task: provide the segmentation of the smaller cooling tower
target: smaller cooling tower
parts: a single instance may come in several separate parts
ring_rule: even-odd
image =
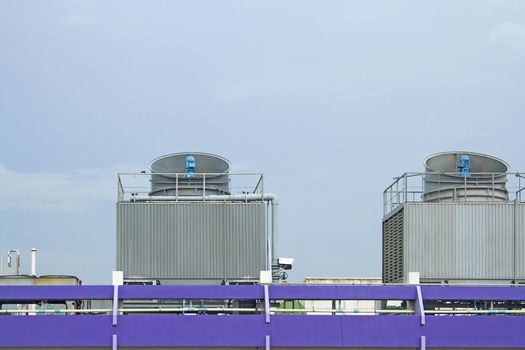
[[[229,178],[230,162],[221,156],[206,153],[192,152],[183,152],[162,156],[157,158],[151,162],[149,167],[151,171],[151,190],[150,195],[155,196],[170,196],[175,195],[182,196],[203,195],[204,191],[206,195],[225,194],[230,194],[229,183]]]
[[[424,162],[426,172],[424,180],[423,202],[454,202],[461,201],[465,202],[508,201],[508,192],[506,188],[506,176],[510,166],[502,160],[488,155],[470,152],[444,152],[429,156]]]
[[[407,183],[407,172],[386,189],[385,204],[387,208],[393,197],[395,206],[383,216],[383,283],[407,283],[410,272],[419,272],[421,283],[480,284],[525,284],[525,204],[517,194],[511,202],[507,188],[515,190],[515,183],[507,185],[507,175],[521,175],[517,173],[509,173],[509,167],[506,162],[488,155],[470,152],[444,152],[429,156],[424,160],[425,172],[410,176],[415,180],[410,188]],[[411,190],[420,194],[420,188],[413,185],[422,180],[423,194],[421,198],[408,196]],[[518,181],[518,193],[523,188]]]

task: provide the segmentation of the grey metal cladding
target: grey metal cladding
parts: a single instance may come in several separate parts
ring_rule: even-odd
[[[161,203],[141,203],[119,202],[117,206],[117,269],[123,270],[126,278],[188,279],[219,280],[258,279],[260,270],[266,269],[266,218],[265,204],[261,202],[241,203],[212,202],[190,203],[175,202]]]
[[[410,271],[419,271],[422,279],[435,280],[468,280],[472,279],[485,280],[512,280],[525,278],[525,259],[524,255],[525,235],[525,205],[509,203],[439,203],[406,203],[403,210],[404,214],[404,276]]]

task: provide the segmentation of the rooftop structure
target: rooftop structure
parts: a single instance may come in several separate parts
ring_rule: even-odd
[[[384,191],[383,242],[383,280],[387,283],[406,283],[409,271],[419,272],[422,281],[430,283],[472,284],[495,283],[525,283],[525,204],[523,174],[508,172],[509,166],[503,161],[494,157],[472,152],[445,152],[428,157],[425,161],[425,172],[402,174]]]
[[[265,192],[263,177],[260,173],[230,173],[230,162],[224,158],[213,154],[197,152],[182,152],[159,157],[151,162],[149,172],[119,174],[118,180],[117,219],[117,270],[123,271],[126,283],[173,284],[222,284],[255,283],[259,281],[260,271],[275,271],[273,278],[280,278],[277,256],[278,208],[277,195]]]

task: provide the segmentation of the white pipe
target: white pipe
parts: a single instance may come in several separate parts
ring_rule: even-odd
[[[279,239],[278,230],[278,201],[272,201],[272,228],[271,233],[272,231],[271,238],[271,252],[270,256],[272,257],[272,261],[275,265],[277,263],[278,253],[278,237]]]
[[[270,236],[268,237],[270,249],[271,250],[268,255],[268,264],[271,270],[272,263],[276,263],[277,257],[278,229],[278,195],[271,193],[265,193],[263,194],[241,194],[219,195],[193,196],[135,196],[130,199],[131,202],[139,202],[150,201],[154,202],[159,201],[189,201],[193,202],[214,201],[236,201],[240,202],[263,201],[267,201],[271,202],[272,212],[271,216],[272,220],[271,227],[272,227]]]
[[[36,254],[37,250],[36,248],[32,248],[31,251],[31,274],[32,276],[36,276]]]

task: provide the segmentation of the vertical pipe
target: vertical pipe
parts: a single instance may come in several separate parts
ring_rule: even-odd
[[[32,276],[36,276],[36,254],[37,250],[36,248],[32,248],[31,251],[31,274]]]
[[[279,239],[278,230],[278,204],[276,200],[272,200],[272,224],[271,237],[271,241],[272,259],[275,263],[278,256],[277,246],[278,248],[278,237]]]
[[[17,250],[16,261],[16,275],[20,275],[20,251]]]
[[[518,283],[517,282],[517,199],[514,200],[513,211],[513,247],[513,270],[514,284]]]
[[[265,212],[266,226],[266,270],[271,270],[272,266],[272,260],[271,253],[269,225],[270,211],[269,202],[266,202],[266,214]]]

